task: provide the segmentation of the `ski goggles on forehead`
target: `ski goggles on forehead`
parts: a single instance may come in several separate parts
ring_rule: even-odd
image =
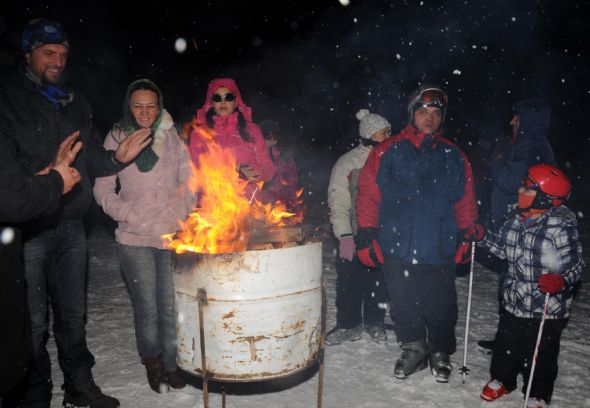
[[[436,88],[430,88],[423,90],[417,98],[417,100],[423,104],[430,106],[446,107],[448,103],[448,98],[446,93],[440,89]]]
[[[236,98],[234,94],[232,93],[228,93],[224,95],[219,94],[215,93],[210,98],[212,102],[214,102],[218,103],[224,101],[231,102],[235,100]]]

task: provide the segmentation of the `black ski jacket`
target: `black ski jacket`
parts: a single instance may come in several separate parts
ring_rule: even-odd
[[[0,87],[0,137],[5,139],[15,153],[19,166],[26,175],[33,175],[48,165],[54,159],[61,142],[74,131],[80,130],[79,140],[83,142],[83,147],[73,165],[81,173],[81,182],[63,198],[58,209],[52,213],[35,220],[31,227],[36,230],[54,227],[61,219],[80,219],[87,213],[93,199],[90,176],[106,176],[121,170],[124,166],[115,162],[113,152],[105,150],[102,146],[101,139],[94,125],[89,104],[81,94],[70,89],[74,98],[58,112],[44,95],[40,93],[36,84],[29,80],[22,68],[12,76]]]

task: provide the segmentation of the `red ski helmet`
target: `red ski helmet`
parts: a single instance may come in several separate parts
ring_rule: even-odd
[[[540,209],[563,205],[569,197],[572,188],[571,183],[565,173],[556,167],[545,163],[542,163],[531,166],[528,170],[528,174],[522,184],[527,188],[537,191],[537,195],[531,207]]]

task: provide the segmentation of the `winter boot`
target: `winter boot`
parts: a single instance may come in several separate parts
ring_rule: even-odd
[[[162,358],[160,354],[156,355],[158,356],[147,358],[143,358],[142,361],[146,368],[148,382],[151,389],[158,393],[165,393],[169,391],[169,386],[163,371],[164,369]]]
[[[115,398],[106,395],[102,393],[100,388],[92,380],[90,382],[82,386],[76,386],[69,389],[69,387],[65,387],[64,399],[63,400],[62,407],[69,408],[115,408],[120,406],[119,401]]]
[[[387,342],[387,334],[383,325],[375,324],[371,324],[373,325],[368,325],[364,328],[369,334],[371,338],[375,343],[380,344],[386,344]]]
[[[530,397],[528,401],[527,402],[526,408],[545,408],[549,407],[549,405],[545,400],[537,398]]]
[[[443,383],[447,383],[451,374],[452,370],[452,366],[450,362],[450,358],[448,354],[443,352],[433,352],[435,353],[430,353],[429,358],[430,367],[433,375],[434,375],[436,382]]]
[[[165,373],[165,375],[167,382],[172,388],[177,389],[181,389],[185,387],[186,383],[182,377],[182,375],[178,369],[176,369],[176,370],[168,372]]]
[[[483,400],[490,402],[494,401],[499,398],[510,393],[502,383],[494,379],[490,379],[483,389],[480,395]]]
[[[495,345],[495,340],[481,340],[477,342],[477,346],[478,350],[484,354],[489,355],[493,354],[493,350]]]
[[[401,357],[396,361],[394,369],[394,376],[399,379],[404,379],[416,372],[426,368],[428,363],[427,359],[428,355],[427,352],[425,340],[414,341],[416,342],[401,343],[402,353]]]
[[[352,328],[343,328],[337,326],[329,331],[326,335],[325,339],[325,343],[330,346],[334,345],[338,345],[344,341],[356,341],[361,339],[362,335],[363,328],[362,324],[360,324]]]

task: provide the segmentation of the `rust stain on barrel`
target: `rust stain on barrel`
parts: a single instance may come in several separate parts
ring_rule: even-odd
[[[236,311],[237,310],[233,309],[232,310],[227,313],[226,312],[223,316],[222,314],[222,319],[225,319],[230,318],[235,316],[235,313]]]

